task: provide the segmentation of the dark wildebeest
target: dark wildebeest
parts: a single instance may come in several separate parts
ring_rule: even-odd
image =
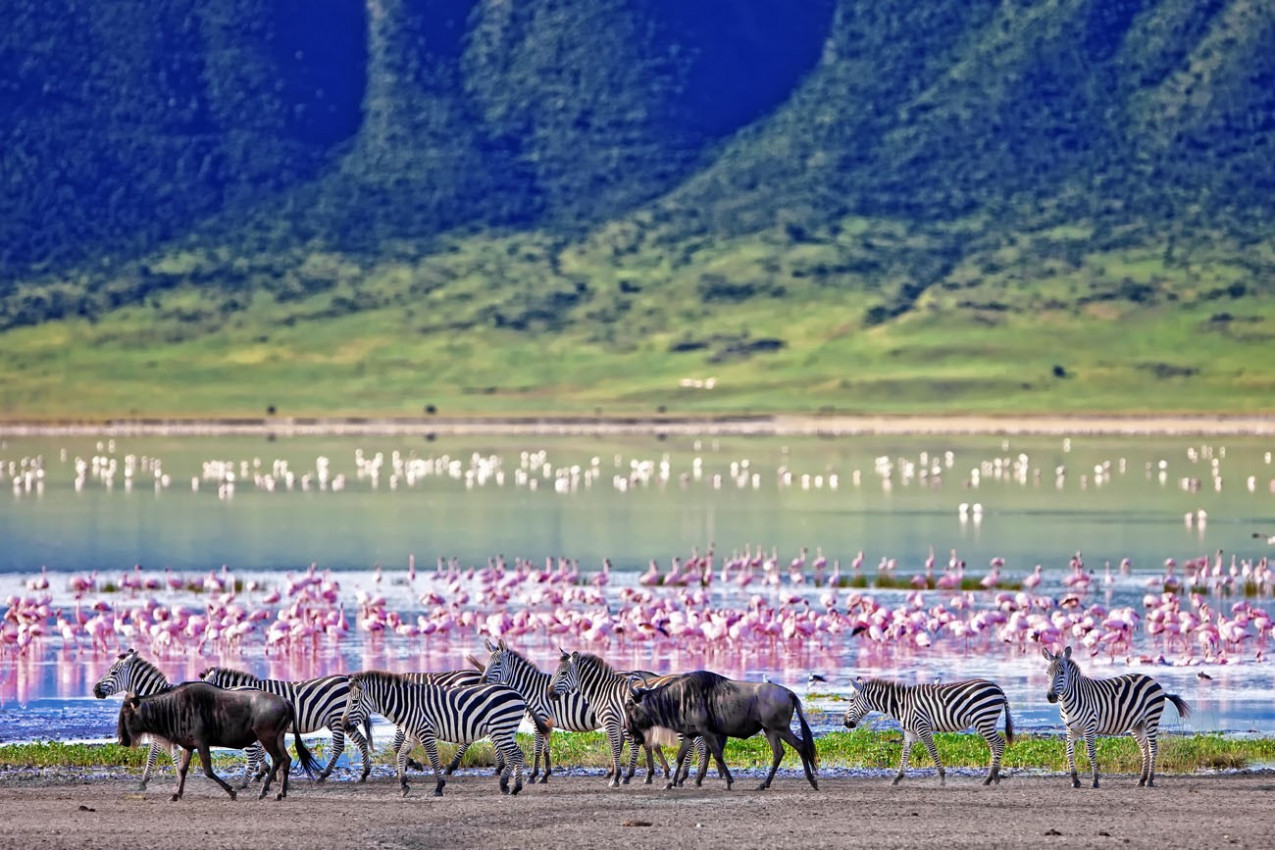
[[[800,756],[805,774],[812,787],[819,789],[814,774],[817,767],[817,756],[811,731],[805,718],[800,699],[789,689],[774,683],[755,683],[732,680],[711,672],[702,670],[689,673],[654,688],[633,687],[625,706],[627,732],[636,743],[647,744],[650,738],[670,737],[672,732],[685,737],[678,753],[674,776],[680,775],[693,737],[703,737],[730,789],[734,781],[722,757],[725,737],[747,738],[764,731],[772,749],[773,759],[772,768],[758,790],[769,788],[783,756],[782,741],[787,742]],[[794,711],[800,722],[802,735],[799,739],[790,729]]]
[[[179,782],[173,801],[181,799],[192,754],[197,749],[206,775],[215,781],[235,800],[236,792],[213,772],[209,747],[213,746],[243,749],[258,741],[271,757],[272,767],[259,796],[264,797],[282,765],[283,772],[281,788],[276,800],[286,797],[291,760],[284,740],[290,726],[296,731],[294,710],[287,700],[260,690],[247,689],[227,690],[202,682],[180,684],[166,692],[146,697],[128,694],[121,707],[118,724],[118,742],[127,748],[139,743],[144,736],[163,739],[184,749],[178,766]],[[296,744],[299,759],[306,774],[312,776],[317,763],[298,734]]]

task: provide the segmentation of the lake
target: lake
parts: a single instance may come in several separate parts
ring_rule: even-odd
[[[92,701],[89,690],[119,647],[146,640],[136,627],[144,607],[203,609],[214,595],[194,587],[205,576],[234,575],[240,589],[230,606],[281,612],[267,594],[314,567],[336,586],[331,598],[351,615],[349,635],[298,649],[268,651],[264,627],[239,646],[179,644],[156,659],[175,681],[221,661],[288,678],[364,667],[440,669],[464,665],[464,654],[480,651],[492,611],[542,624],[510,633],[543,669],[555,662],[558,644],[573,641],[622,665],[675,671],[704,665],[732,675],[773,678],[809,696],[824,729],[836,724],[837,701],[854,675],[888,675],[913,681],[986,676],[1004,684],[1023,728],[1057,729],[1057,710],[1043,702],[1043,664],[1035,644],[1013,645],[989,632],[960,641],[932,615],[926,638],[868,640],[865,626],[820,632],[817,639],[704,638],[697,624],[711,613],[735,621],[751,609],[775,609],[796,622],[813,622],[832,569],[868,588],[839,587],[835,612],[932,610],[1011,611],[995,593],[1017,593],[1038,563],[1043,579],[1034,592],[1064,606],[1078,559],[1088,583],[1073,610],[1130,609],[1145,617],[1122,645],[1104,643],[1085,665],[1095,676],[1144,669],[1197,705],[1198,715],[1175,728],[1275,732],[1275,672],[1263,654],[1267,632],[1260,619],[1234,644],[1171,644],[1150,633],[1146,595],[1162,593],[1167,558],[1177,563],[1176,579],[1195,561],[1221,567],[1216,583],[1193,604],[1230,621],[1236,601],[1264,612],[1270,588],[1244,583],[1271,548],[1256,534],[1275,534],[1271,438],[1019,437],[688,438],[684,437],[264,437],[9,438],[0,443],[0,586],[7,595],[31,599],[48,593],[46,634],[11,634],[0,667],[0,739],[110,737],[116,704]],[[688,590],[642,585],[638,578],[654,559],[663,573],[711,550],[717,570],[729,562],[763,563],[753,584],[717,580],[692,599]],[[512,567],[519,559],[572,576],[565,598],[546,599],[518,586],[496,606],[480,573],[498,558]],[[694,640],[634,639],[599,629],[641,598],[672,612],[669,630],[695,620]],[[67,645],[54,627],[53,610],[86,618],[96,602],[113,619],[109,650]],[[964,562],[968,579],[986,577],[995,558],[1004,582],[992,591],[967,587],[965,603],[932,585],[950,562]],[[408,633],[444,606],[456,612],[446,632]],[[179,590],[127,588],[130,576],[180,577]],[[354,618],[370,596],[382,596],[376,617],[392,615],[390,628]],[[931,582],[917,597],[905,582],[922,578],[932,557]],[[556,633],[545,612],[559,611],[572,630]],[[48,590],[27,589],[46,568]],[[605,560],[611,569],[605,586],[595,579]],[[816,586],[813,562],[827,559]],[[874,590],[884,575],[899,587]],[[811,671],[829,680],[808,686]]]

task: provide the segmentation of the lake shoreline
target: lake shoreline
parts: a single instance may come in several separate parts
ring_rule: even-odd
[[[606,417],[581,415],[436,417],[316,417],[162,418],[0,421],[0,437],[57,436],[380,436],[410,435],[437,436],[569,436],[573,435],[738,436],[994,435],[1021,436],[1275,436],[1275,414],[1229,415],[1184,414],[1154,415],[1079,414],[1075,415],[919,415],[725,414],[696,416]]]

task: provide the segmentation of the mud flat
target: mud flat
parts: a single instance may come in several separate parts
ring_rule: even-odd
[[[1275,773],[1163,776],[1155,789],[1138,789],[1135,776],[1104,776],[1103,788],[1073,790],[1066,777],[1014,775],[987,789],[974,776],[950,776],[946,788],[930,775],[892,788],[884,778],[823,777],[819,792],[794,775],[780,776],[770,791],[756,792],[756,776],[740,776],[732,792],[713,776],[702,787],[671,791],[640,785],[610,790],[599,776],[555,776],[550,784],[526,788],[517,798],[501,797],[491,776],[475,774],[453,777],[443,798],[431,798],[432,781],[414,778],[410,797],[401,798],[394,778],[380,778],[363,787],[346,781],[317,785],[295,776],[289,799],[279,802],[244,795],[234,801],[192,769],[183,801],[168,802],[174,786],[171,773],[154,779],[147,793],[136,793],[136,776],[13,774],[0,778],[0,848],[125,848],[129,847],[256,848],[506,848],[693,847],[699,850],[758,848],[1025,848],[1269,848]]]

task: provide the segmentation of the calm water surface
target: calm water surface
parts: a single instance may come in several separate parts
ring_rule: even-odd
[[[266,582],[314,563],[339,575],[345,593],[372,586],[372,568],[383,565],[393,604],[409,614],[417,604],[401,578],[410,555],[425,572],[439,556],[479,567],[495,556],[574,559],[586,576],[608,558],[629,585],[649,562],[714,549],[719,560],[743,549],[773,551],[785,566],[806,547],[811,560],[818,549],[845,572],[861,551],[866,574],[892,558],[898,574],[916,574],[932,551],[941,566],[954,554],[981,576],[993,557],[1005,558],[1005,575],[1021,578],[1042,563],[1048,580],[1040,589],[1057,594],[1070,557],[1078,551],[1096,574],[1128,557],[1133,568],[1104,589],[1109,604],[1137,604],[1167,559],[1225,556],[1254,562],[1272,550],[1253,533],[1275,534],[1274,470],[1269,439],[1076,438],[973,437],[793,439],[752,438],[688,439],[585,437],[544,439],[260,438],[10,439],[0,444],[0,584],[6,593],[25,593],[24,581],[47,567],[56,604],[70,605],[67,577],[95,572],[105,582],[134,568],[199,574],[222,566]],[[1004,683],[1024,727],[1053,728],[1058,714],[1043,702],[1043,661],[997,653],[891,657],[848,640],[841,646],[795,653],[682,657],[634,649],[634,665],[673,670],[704,665],[735,675],[769,676],[805,693],[809,671],[829,677],[811,699],[825,728],[836,723],[836,694],[843,693],[853,672],[921,680],[988,676]],[[110,736],[117,706],[86,697],[111,657],[64,649],[55,635],[0,662],[0,740]],[[1167,666],[1150,671],[1198,706],[1197,717],[1175,728],[1275,732],[1275,669],[1250,653],[1231,664],[1198,669]],[[437,669],[459,666],[481,637],[423,646],[356,634],[313,659],[274,659],[252,652],[234,661],[259,673],[291,677],[366,667]],[[174,679],[191,678],[218,658],[168,658],[162,665]],[[525,647],[543,668],[551,665],[556,647]],[[1095,676],[1130,670],[1122,664],[1095,667]],[[902,599],[902,591],[881,591],[883,599]]]

